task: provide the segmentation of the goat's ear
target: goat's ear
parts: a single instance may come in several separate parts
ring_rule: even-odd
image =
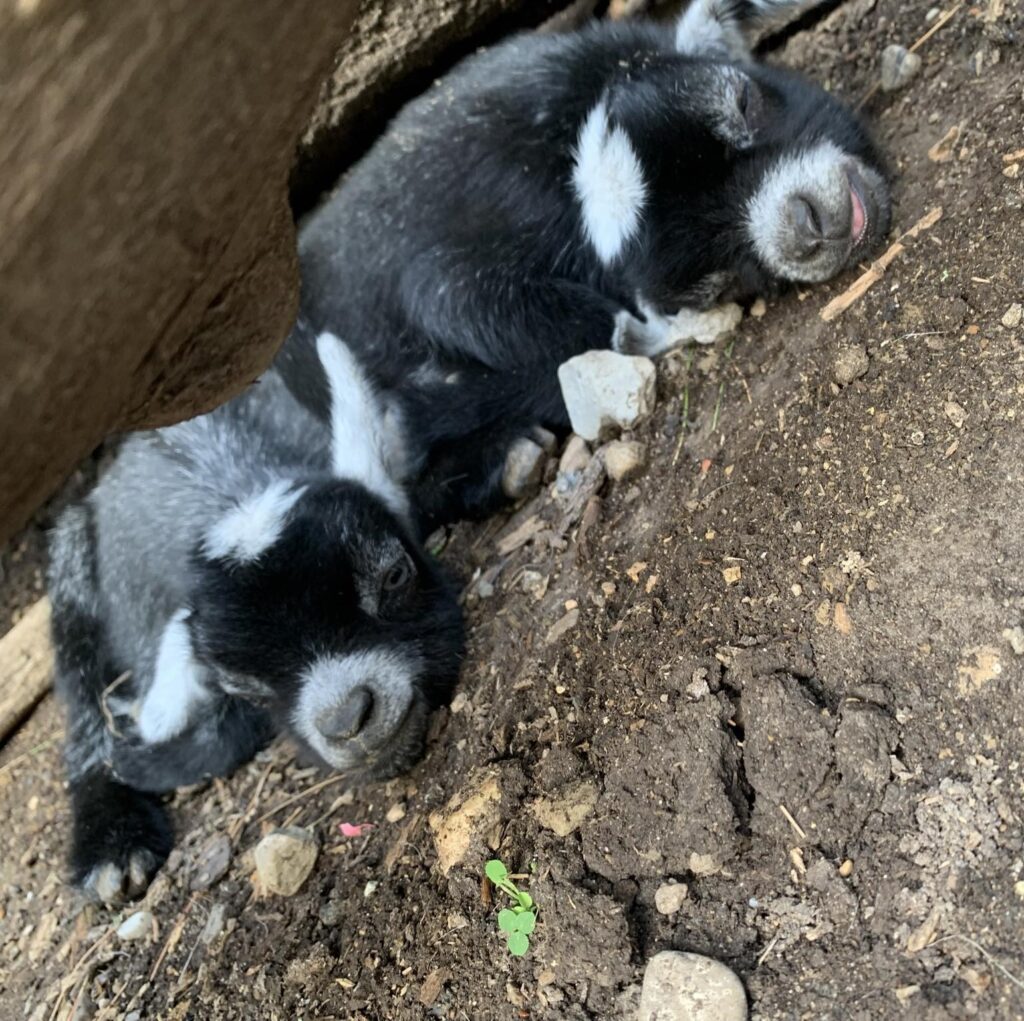
[[[683,54],[698,57],[746,61],[752,59],[751,39],[759,27],[791,12],[812,6],[818,0],[692,0],[676,24],[676,50]]]
[[[620,256],[626,244],[638,232],[647,195],[647,186],[641,161],[626,130],[610,120],[606,100],[602,99],[591,111],[582,125],[575,152],[573,182],[586,235],[602,262],[610,263]]]
[[[385,409],[366,374],[348,346],[333,334],[325,332],[316,341],[317,353],[329,385],[331,404],[332,469],[336,477],[356,480],[377,495],[396,513],[403,517],[409,512],[406,496],[389,472],[389,451],[388,430],[394,425],[385,421]]]

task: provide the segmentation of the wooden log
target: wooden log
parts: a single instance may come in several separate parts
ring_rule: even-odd
[[[0,638],[0,742],[4,741],[30,713],[52,685],[53,655],[50,639],[50,603],[46,597],[37,600],[7,634]]]

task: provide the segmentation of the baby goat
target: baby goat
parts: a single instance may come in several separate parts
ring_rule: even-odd
[[[694,0],[673,31],[652,24],[600,22],[566,35],[524,34],[468,59],[400,113],[379,141],[305,225],[300,237],[304,315],[314,327],[361,338],[356,354],[379,385],[398,394],[424,475],[415,501],[429,521],[485,512],[500,496],[499,478],[509,444],[538,424],[558,430],[568,425],[556,377],[557,365],[586,349],[606,347],[654,356],[674,342],[668,320],[682,309],[705,310],[723,300],[769,293],[784,281],[824,281],[869,254],[888,230],[890,198],[877,152],[854,114],[827,93],[791,72],[755,63],[745,37],[756,21],[792,4],[786,0]],[[279,365],[290,389],[324,418],[316,352],[297,335],[286,344]]]
[[[400,473],[401,435],[340,340],[326,333],[310,340],[330,395],[333,442],[272,371],[237,399],[211,413],[169,428],[129,436],[89,497],[63,514],[52,537],[50,577],[58,691],[68,706],[66,754],[73,814],[72,865],[75,882],[109,903],[141,892],[172,847],[171,829],[157,794],[231,771],[282,730],[327,767],[389,777],[420,756],[429,709],[447,701],[457,676],[462,647],[462,623],[454,592],[413,538],[407,497],[394,479]]]

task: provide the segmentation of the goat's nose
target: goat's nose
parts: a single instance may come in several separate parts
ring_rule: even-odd
[[[341,741],[353,738],[362,730],[372,715],[374,704],[374,696],[369,688],[361,686],[353,689],[343,701],[320,713],[316,719],[316,726],[323,736],[334,741]]]
[[[795,253],[800,258],[808,258],[817,252],[823,242],[830,234],[827,211],[805,195],[792,195],[787,202],[788,214],[792,225]]]

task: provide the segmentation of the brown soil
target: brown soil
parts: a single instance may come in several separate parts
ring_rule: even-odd
[[[148,897],[159,930],[152,940],[121,944],[111,932],[123,914],[82,907],[61,881],[67,824],[58,757],[59,714],[49,700],[4,753],[0,986],[2,1017],[321,1018],[579,1019],[629,1017],[645,961],[658,948],[694,949],[725,961],[744,978],[756,1019],[1014,1019],[1024,1017],[1024,872],[1021,662],[1004,632],[1024,621],[1024,434],[1024,328],[1001,325],[1009,305],[1024,298],[1024,181],[1002,157],[1024,145],[1020,8],[991,1],[961,11],[923,47],[924,69],[903,93],[877,96],[869,105],[898,173],[897,231],[940,204],[945,215],[895,262],[882,282],[837,321],[824,325],[818,311],[853,278],[785,298],[742,324],[734,344],[671,356],[662,373],[660,409],[642,432],[652,463],[640,481],[604,490],[599,520],[561,542],[549,526],[512,554],[499,556],[495,540],[531,514],[553,515],[547,494],[511,521],[456,531],[445,557],[483,575],[466,590],[472,637],[459,698],[437,721],[426,761],[406,779],[346,794],[343,781],[319,790],[279,746],[228,781],[178,795],[179,850]],[[910,43],[925,31],[927,2],[852,0],[814,30],[792,38],[783,57],[853,99],[866,92],[887,42]],[[264,828],[288,821],[315,829],[324,847],[310,881],[294,898],[260,897],[253,887],[251,851]],[[496,929],[498,897],[480,883],[489,842],[540,904],[540,921],[525,959],[510,958]],[[438,824],[472,823],[463,859],[442,875],[429,815],[474,792],[480,797]],[[235,850],[225,877],[193,892],[196,856],[213,834],[229,833]],[[846,386],[835,383],[835,361],[850,344],[867,350],[867,372]],[[667,917],[654,910],[654,891],[670,878],[689,885],[680,910]],[[948,162],[932,162],[927,151],[954,125],[963,125]],[[338,821],[376,824],[365,838],[341,838]],[[223,931],[207,942],[202,931],[224,911]]]

